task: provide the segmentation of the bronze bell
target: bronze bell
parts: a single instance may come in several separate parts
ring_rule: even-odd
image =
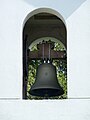
[[[55,66],[50,63],[44,63],[40,65],[37,70],[35,83],[31,86],[30,93],[32,95],[36,96],[47,97],[58,96],[64,94],[64,92],[60,85],[59,84],[57,79],[56,68]]]

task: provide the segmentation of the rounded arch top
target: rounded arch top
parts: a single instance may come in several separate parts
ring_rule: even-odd
[[[26,33],[28,35],[27,46],[28,48],[32,42],[33,43],[36,39],[37,39],[45,37],[50,37],[55,38],[62,42],[64,45],[66,49],[67,47],[67,33],[66,24],[64,19],[62,15],[57,11],[53,9],[49,8],[40,8],[36,9],[30,12],[26,17],[23,23],[23,37],[25,38]]]
[[[66,49],[63,43],[59,40],[55,38],[51,37],[44,37],[40,38],[31,43],[31,45],[29,47],[30,50],[33,46],[38,44],[42,42],[42,40],[47,41],[52,40],[50,41],[55,42],[59,44],[63,47],[64,50],[66,50]]]
[[[62,15],[57,11],[53,9],[49,8],[38,8],[34,10],[29,13],[24,20],[23,24],[23,28],[25,24],[29,18],[37,14],[42,13],[47,13],[52,14],[56,16],[61,19],[65,26],[66,28],[66,23]]]

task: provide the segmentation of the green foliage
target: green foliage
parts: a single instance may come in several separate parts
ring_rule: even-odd
[[[67,65],[66,61],[54,60],[53,60],[52,64],[56,66],[57,74],[58,81],[63,89],[64,90],[64,94],[61,96],[51,97],[48,99],[63,99],[67,98]],[[38,67],[41,63],[41,61],[39,60],[33,60],[29,63],[28,68],[28,76],[27,91],[27,99],[45,99],[43,97],[39,97],[33,96],[29,94],[29,91],[31,87],[31,84],[32,86],[35,81],[36,73],[37,66]],[[64,50],[62,46],[59,45],[61,44],[55,43],[54,51],[55,50]],[[31,50],[34,51],[32,50],[37,50],[37,46],[33,46]]]

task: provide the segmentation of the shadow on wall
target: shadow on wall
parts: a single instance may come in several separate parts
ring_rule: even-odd
[[[23,0],[26,2],[31,5],[35,6],[36,7],[47,7],[55,9],[60,11],[60,12],[65,19],[66,19],[76,10],[87,0],[66,0],[68,1],[64,0],[63,1],[61,0],[57,0],[57,3],[56,0],[51,1],[53,0],[50,1],[46,0],[41,1],[43,0],[36,1],[30,0]]]

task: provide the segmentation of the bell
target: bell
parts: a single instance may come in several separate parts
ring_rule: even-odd
[[[44,63],[40,65],[37,70],[35,83],[31,86],[30,93],[32,95],[36,96],[47,97],[58,96],[64,94],[64,92],[60,85],[59,84],[57,78],[56,71],[56,67],[50,63]]]

